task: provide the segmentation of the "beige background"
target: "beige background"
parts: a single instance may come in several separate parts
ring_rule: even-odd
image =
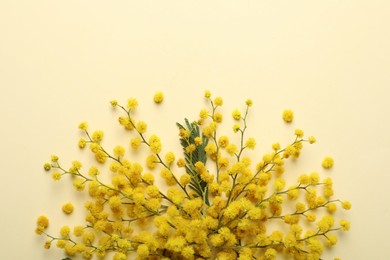
[[[205,88],[225,98],[224,112],[228,113],[236,107],[240,108],[247,97],[251,97],[255,104],[250,117],[251,134],[258,138],[259,152],[266,151],[273,141],[287,142],[294,128],[301,127],[309,134],[316,135],[319,143],[306,149],[300,163],[303,171],[319,170],[323,176],[333,176],[338,197],[352,200],[353,207],[348,216],[352,223],[352,231],[341,238],[338,246],[325,254],[325,260],[337,256],[346,259],[390,259],[388,236],[390,232],[389,219],[388,184],[390,180],[388,165],[390,126],[389,128],[390,5],[388,1],[331,0],[323,1],[229,1],[143,1],[121,0],[110,1],[90,0],[45,1],[0,0],[0,37],[1,175],[1,259],[61,259],[62,253],[58,250],[45,251],[42,247],[43,239],[34,234],[35,218],[43,212],[53,219],[52,233],[61,223],[78,223],[76,216],[82,218],[81,207],[71,219],[59,214],[60,205],[64,202],[78,197],[64,182],[54,183],[42,170],[42,164],[55,152],[67,162],[82,156],[75,145],[80,135],[76,128],[80,121],[89,120],[91,127],[104,129],[110,137],[108,145],[124,138],[116,124],[117,115],[106,103],[114,97],[123,102],[130,96],[139,98],[141,107],[138,115],[149,122],[150,130],[159,134],[164,141],[164,150],[177,149],[175,123],[185,117],[194,118],[205,105],[202,97]],[[286,126],[280,119],[280,113],[286,108],[294,109],[297,118],[292,126]],[[329,172],[320,171],[320,161],[326,155],[333,155],[336,161],[334,169]],[[152,94],[158,89],[165,92],[166,100],[160,110],[151,101]],[[302,169],[292,164],[291,179]]]

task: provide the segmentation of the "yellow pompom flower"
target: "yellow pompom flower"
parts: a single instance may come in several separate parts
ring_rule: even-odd
[[[65,248],[66,244],[66,240],[58,240],[56,244],[57,247],[60,248]]]
[[[265,252],[264,255],[265,259],[270,260],[272,260],[276,258],[277,252],[276,250],[272,248],[268,248]]]
[[[306,216],[307,220],[310,222],[314,222],[316,219],[316,215],[312,213],[308,213]]]
[[[100,173],[99,169],[95,166],[92,166],[88,171],[89,176],[94,177],[95,177],[100,174]]]
[[[113,258],[113,260],[126,260],[127,258],[126,254],[119,252],[115,253],[115,254]]]
[[[159,91],[157,91],[154,95],[153,99],[156,104],[158,104],[162,103],[164,99],[164,95],[163,92]]]
[[[209,111],[206,109],[202,109],[201,111],[200,109],[199,116],[201,119],[206,119],[209,115]]]
[[[254,149],[256,145],[256,141],[255,139],[251,137],[252,138],[247,139],[246,144],[245,142],[245,146],[249,149],[253,149],[252,150]]]
[[[46,249],[50,249],[52,241],[53,240],[49,240],[45,242],[44,247]]]
[[[62,211],[66,214],[71,214],[73,212],[74,208],[73,204],[69,202],[65,204],[62,207]]]
[[[329,213],[333,214],[334,213],[337,211],[337,207],[335,203],[328,203],[330,204],[326,204],[328,205],[326,206]]]
[[[126,117],[122,116],[118,118],[118,120],[120,124],[120,125],[125,126],[123,127],[127,130],[133,130],[134,128],[134,122],[133,120],[128,118],[129,117]]]
[[[178,189],[174,187],[170,188],[169,188],[167,192],[167,196],[171,201],[177,205],[180,205],[183,201],[185,197],[185,194],[181,191]]]
[[[211,245],[215,247],[221,246],[224,242],[222,235],[218,234],[212,234],[209,238]]]
[[[275,143],[272,145],[272,149],[275,151],[281,150],[280,149],[281,147],[279,143]]]
[[[312,173],[311,173],[309,177],[311,185],[312,184],[318,184],[319,182],[319,178],[320,180],[319,174],[315,172],[314,172]]]
[[[206,90],[204,96],[206,98],[210,98],[211,96],[211,92],[208,90]]]
[[[161,142],[159,137],[156,135],[152,135],[149,139],[150,150],[154,153],[156,154],[160,153],[160,152],[162,148]]]
[[[104,132],[100,130],[96,130],[98,131],[93,132],[92,136],[92,140],[97,143],[101,142],[103,138],[104,134]]]
[[[168,152],[165,156],[166,163],[169,165],[173,163],[175,160],[175,156],[173,152]]]
[[[195,252],[193,247],[191,246],[187,246],[185,247],[184,247],[181,253],[185,259],[192,259],[194,256]]]
[[[241,118],[241,113],[238,109],[234,109],[236,110],[233,110],[232,115],[232,117],[236,120],[240,120]]]
[[[52,155],[51,158],[52,163],[53,162],[57,162],[59,159],[59,157],[55,155]]]
[[[327,234],[326,237],[327,238],[327,242],[328,246],[332,246],[336,244],[338,240],[336,236],[332,234]]]
[[[87,122],[81,122],[78,127],[80,129],[86,131],[88,127],[88,126]]]
[[[288,109],[286,110],[284,110],[283,115],[283,120],[288,123],[291,123],[293,121],[294,115],[293,111]]]
[[[334,159],[330,157],[325,157],[322,162],[322,167],[325,169],[331,169],[329,168],[333,167],[334,163]]]
[[[86,147],[86,143],[87,143],[85,139],[81,138],[80,137],[78,144],[79,148],[81,148],[82,149]]]
[[[160,192],[157,186],[153,185],[149,185],[146,189],[146,194],[152,198],[156,198],[160,197]]]
[[[322,232],[325,232],[329,230],[334,224],[334,219],[333,217],[329,215],[324,215],[321,220],[317,222],[318,229]]]
[[[292,188],[290,188],[287,193],[289,199],[292,200],[296,200],[298,198],[299,194],[299,189],[298,189],[294,187]]]
[[[276,191],[280,191],[284,188],[286,183],[284,179],[280,178],[277,178],[274,183],[274,188]]]
[[[234,124],[232,128],[233,128],[233,132],[236,133],[240,130],[240,125],[238,124]]]
[[[233,155],[238,151],[236,145],[234,144],[230,144],[226,147],[226,151],[231,155]]]
[[[49,225],[49,221],[47,217],[43,215],[42,215],[38,217],[37,222],[36,222],[38,227],[42,227],[44,229],[48,227]]]
[[[181,185],[185,186],[185,185],[189,184],[191,180],[191,176],[190,175],[186,173],[187,174],[184,174],[181,176],[179,182],[180,180]]]
[[[205,150],[206,154],[211,155],[215,154],[217,152],[217,148],[215,144],[213,143],[208,143],[206,147],[205,146]]]
[[[219,147],[224,148],[226,148],[229,143],[229,138],[226,136],[221,136],[220,138],[219,136],[218,143]]]
[[[221,113],[217,112],[218,113],[215,113],[213,118],[215,122],[220,123],[221,123],[223,119],[223,115]]]
[[[62,238],[68,238],[70,233],[70,229],[69,226],[63,226],[60,230],[60,234]]]
[[[121,207],[122,203],[121,198],[118,196],[112,196],[109,200],[109,206],[114,209],[119,208]]]
[[[223,103],[223,99],[220,97],[216,97],[214,100],[214,104],[217,106],[222,106]]]
[[[149,249],[146,244],[142,244],[138,246],[137,251],[138,256],[142,259],[147,257],[148,255],[149,257]],[[124,260],[128,258],[126,257],[125,257]]]
[[[145,182],[150,185],[153,184],[155,179],[154,180],[154,175],[150,173],[145,173],[147,174],[144,174],[142,178],[144,182]]]
[[[196,146],[198,146],[202,145],[203,142],[201,137],[195,137],[194,142]]]
[[[352,209],[351,208],[351,203],[348,201],[343,201],[342,204],[342,208],[346,210]]]
[[[340,219],[340,226],[343,231],[348,231],[350,228],[350,222],[346,220],[342,219],[341,221]]]
[[[184,237],[182,236],[176,236],[174,237],[170,237],[167,241],[165,247],[166,245],[166,249],[171,250],[175,252],[179,252],[183,250],[187,243]]]
[[[141,139],[137,137],[135,137],[131,139],[130,144],[133,149],[136,150],[140,147],[141,143]]]
[[[301,138],[305,135],[304,134],[303,130],[299,129],[296,129],[295,131],[295,135],[300,138]]]
[[[136,126],[136,130],[140,133],[142,134],[146,132],[147,130],[147,124],[145,122],[141,121],[139,121]]]
[[[299,201],[296,205],[296,211],[298,212],[302,212],[306,210],[306,205],[304,203],[300,202]]]
[[[299,176],[298,181],[299,183],[304,185],[309,184],[310,180],[310,178],[307,174],[303,174]]]
[[[73,230],[73,234],[77,237],[83,236],[82,235],[84,231],[85,227],[81,226],[75,226]]]
[[[309,143],[312,144],[316,142],[316,138],[314,136],[310,136],[308,139]]]
[[[51,164],[49,163],[45,163],[43,167],[45,171],[50,171],[51,169]]]
[[[119,157],[123,157],[125,153],[125,149],[121,146],[120,147],[119,145],[115,147],[113,151],[115,156]]]
[[[217,129],[217,122],[211,122],[209,125],[203,128],[203,134],[204,136],[209,138],[213,137],[214,134]]]
[[[82,236],[83,243],[88,246],[88,245],[92,245],[92,244],[95,239],[95,234],[92,232],[84,232]]]
[[[176,184],[176,182],[171,171],[169,170],[170,169],[164,168],[160,171],[160,175],[164,180],[165,178],[165,180],[168,185],[172,185]]]
[[[129,100],[128,98],[127,107],[131,110],[135,110],[138,106],[138,101],[134,98],[130,98]]]
[[[61,179],[62,174],[59,172],[56,171],[52,173],[52,178],[57,181]]]
[[[110,103],[112,107],[116,107],[118,105],[118,101],[116,100],[111,100]]]
[[[265,154],[263,157],[263,161],[266,163],[270,163],[272,160],[273,156],[270,154]]]
[[[85,187],[85,183],[84,179],[80,178],[76,178],[73,182],[73,186],[75,187],[77,191],[83,191]]]
[[[227,158],[221,157],[223,158],[219,158],[218,161],[218,166],[222,169],[226,169],[229,165],[229,159]]]
[[[76,160],[72,162],[72,167],[70,169],[71,172],[75,170],[80,170],[82,166],[81,162],[80,162]]]
[[[181,168],[185,166],[186,164],[185,160],[183,158],[179,158],[176,164],[177,164],[177,166]]]
[[[187,154],[188,153],[189,154],[193,153],[196,149],[196,145],[192,144],[188,145],[185,149]]]

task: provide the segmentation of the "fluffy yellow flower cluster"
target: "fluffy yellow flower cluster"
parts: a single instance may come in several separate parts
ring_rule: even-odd
[[[219,135],[218,129],[223,120],[220,108],[223,104],[221,96],[211,100],[211,91],[206,91],[205,98],[210,102],[210,109],[201,109],[198,121],[191,122],[186,119],[184,125],[177,123],[182,153],[179,157],[171,151],[163,153],[161,139],[155,134],[148,134],[146,123],[135,118],[132,112],[138,108],[138,101],[132,97],[124,107],[114,100],[110,105],[123,111],[125,116],[119,117],[119,122],[130,135],[130,147],[136,151],[142,144],[149,148],[144,162],[132,161],[125,156],[126,148],[118,145],[110,152],[102,146],[104,131],[89,131],[87,123],[83,122],[79,126],[86,136],[77,143],[82,150],[88,147],[95,157],[97,164],[85,169],[80,161],[73,161],[69,169],[62,167],[57,156],[52,156],[51,161],[44,164],[44,169],[52,174],[53,180],[60,180],[63,175],[72,175],[74,188],[78,191],[86,191],[91,199],[85,203],[85,223],[74,227],[63,226],[56,237],[47,231],[49,220],[45,215],[38,218],[36,232],[48,236],[44,247],[49,248],[54,241],[57,247],[63,249],[68,256],[80,255],[85,259],[112,255],[114,260],[137,259],[233,259],[245,260],[260,259],[274,259],[281,254],[296,259],[319,259],[325,248],[336,244],[335,231],[348,231],[351,225],[346,219],[336,220],[338,204],[345,210],[352,208],[350,202],[333,198],[333,184],[330,178],[321,179],[317,172],[299,175],[296,184],[288,185],[284,177],[286,160],[299,158],[304,143],[312,144],[316,141],[314,137],[305,138],[302,129],[295,130],[293,141],[283,147],[278,143],[274,143],[270,152],[254,163],[246,154],[246,149],[255,149],[256,141],[254,137],[246,137],[247,116],[253,100],[247,99],[245,110],[234,109],[231,115],[235,121],[233,132],[240,136],[238,143],[233,142],[226,135]],[[168,186],[166,190],[154,185],[157,171]],[[285,110],[282,117],[289,124],[293,118],[292,110]],[[71,214],[74,208],[73,204],[67,203],[62,206],[63,213]],[[333,159],[327,156],[321,165],[327,169],[333,166]],[[111,174],[111,183],[104,182],[98,177],[103,174]],[[161,103],[163,96],[161,92],[154,96],[155,103]]]

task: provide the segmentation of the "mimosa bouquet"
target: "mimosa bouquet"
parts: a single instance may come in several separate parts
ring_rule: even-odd
[[[114,260],[137,259],[212,259],[229,260],[275,259],[279,256],[295,259],[320,259],[325,249],[337,244],[336,232],[349,230],[350,224],[346,219],[336,219],[337,208],[348,210],[351,206],[350,202],[334,198],[331,178],[322,178],[315,172],[298,176],[296,182],[287,184],[284,176],[288,175],[285,161],[298,159],[305,145],[317,142],[313,136],[305,137],[303,130],[296,129],[289,144],[274,143],[267,153],[256,158],[248,157],[248,150],[256,149],[256,138],[246,136],[249,125],[247,117],[253,103],[250,99],[246,100],[244,110],[235,109],[229,114],[234,120],[230,134],[233,138],[220,133],[220,126],[225,119],[222,112],[223,100],[220,96],[213,98],[210,92],[206,91],[205,96],[210,108],[200,110],[199,117],[193,120],[181,119],[177,125],[178,151],[164,151],[159,135],[148,132],[147,123],[138,118],[134,113],[138,108],[138,101],[131,97],[124,106],[114,100],[110,102],[112,107],[120,112],[119,123],[128,133],[129,142],[109,149],[103,145],[104,132],[100,130],[90,130],[86,122],[80,123],[79,128],[84,135],[78,142],[79,149],[89,150],[97,163],[86,166],[76,159],[66,168],[57,156],[52,156],[51,161],[44,164],[44,169],[51,173],[53,179],[57,181],[67,176],[71,177],[75,191],[88,193],[90,199],[85,202],[85,217],[80,224],[73,227],[65,225],[55,234],[50,233],[48,216],[40,215],[37,221],[36,232],[47,237],[44,247],[48,249],[53,245],[64,250],[68,259],[75,257],[87,259],[109,257]],[[286,109],[280,117],[287,123],[293,122],[293,111]],[[126,152],[131,149],[143,156],[142,161],[135,161]],[[67,203],[62,206],[64,214],[72,214],[74,207],[73,203]],[[329,170],[333,165],[333,158],[327,157],[322,162],[322,167]],[[164,94],[158,91],[153,98],[157,105],[163,102]]]

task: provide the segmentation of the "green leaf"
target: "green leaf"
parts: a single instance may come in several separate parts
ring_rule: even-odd
[[[207,160],[207,156],[205,150],[206,145],[208,144],[208,139],[200,131],[198,124],[194,122],[190,123],[187,118],[184,119],[186,127],[179,123],[175,124],[181,129],[188,130],[190,131],[190,135],[188,139],[180,138],[180,143],[183,148],[184,155],[186,163],[186,171],[191,177],[191,181],[189,187],[198,194],[200,198],[205,198],[205,203],[209,206],[208,194],[207,183],[202,180],[198,174],[195,169],[195,163],[199,161],[206,165]],[[196,146],[196,150],[191,154],[186,152],[186,148],[188,145],[195,144],[195,138],[199,137],[202,138],[202,145]]]

